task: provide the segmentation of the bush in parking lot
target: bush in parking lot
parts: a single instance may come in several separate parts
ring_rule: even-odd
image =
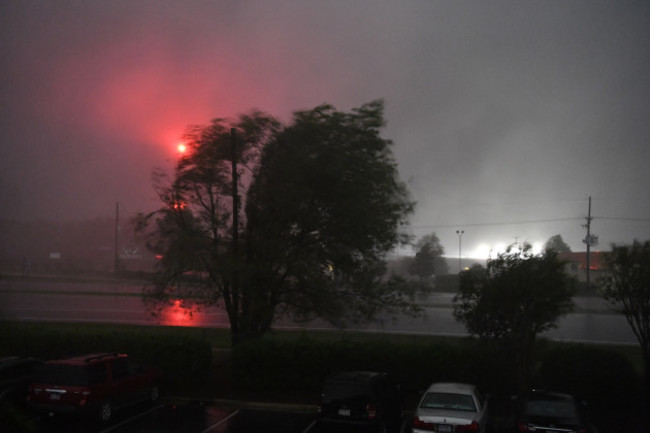
[[[240,345],[232,351],[232,378],[237,387],[251,390],[300,391],[319,392],[324,377],[333,372],[345,370],[364,370],[385,371],[393,374],[406,392],[413,394],[423,390],[432,382],[449,381],[474,383],[482,390],[496,397],[509,397],[517,392],[514,356],[499,347],[477,339],[463,338],[402,339],[374,338],[323,340],[302,335],[296,338],[270,336]],[[534,355],[538,366],[535,386],[571,393],[579,399],[588,401],[595,408],[607,405],[624,405],[639,397],[641,382],[630,361],[619,352],[605,348],[583,345],[577,345],[540,340]]]
[[[348,339],[324,341],[302,336],[296,339],[285,339],[268,336],[262,339],[238,345],[233,351],[232,368],[233,378],[239,387],[251,390],[286,390],[319,391],[324,377],[333,372],[345,370],[360,370],[383,371],[393,374],[407,392],[417,392],[426,388],[430,383],[438,381],[453,381],[474,383],[493,393],[510,393],[516,384],[508,356],[489,346],[469,339],[439,339],[433,344],[375,339],[356,341]]]
[[[180,334],[171,329],[160,327],[111,326],[40,324],[2,323],[0,330],[0,356],[30,356],[46,360],[63,358],[91,353],[106,352],[116,352],[127,353],[136,361],[144,365],[153,365],[162,370],[164,384],[172,386],[202,383],[209,375],[212,351],[209,342],[196,337]]]
[[[587,401],[592,407],[623,407],[637,400],[641,394],[641,381],[630,361],[619,352],[605,348],[576,344],[557,345],[542,356],[538,380],[541,387],[552,390],[570,393],[580,400]]]

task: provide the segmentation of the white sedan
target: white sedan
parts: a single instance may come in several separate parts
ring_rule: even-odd
[[[474,385],[457,383],[434,383],[425,392],[416,409],[413,422],[413,433],[428,433],[432,432],[447,433],[483,433],[487,431],[487,422],[488,418],[487,407],[487,402]]]

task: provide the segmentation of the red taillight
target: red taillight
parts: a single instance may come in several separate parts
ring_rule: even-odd
[[[415,417],[413,421],[413,427],[419,429],[424,430],[428,430],[432,431],[435,430],[435,424],[423,421],[423,420],[418,417]]]
[[[518,429],[519,433],[527,433],[532,431],[533,430],[529,429],[527,425],[521,422],[519,422],[518,425]]]
[[[455,431],[458,433],[476,433],[480,431],[480,427],[478,423],[474,420],[471,424],[467,425],[460,425],[456,427]]]
[[[366,407],[366,413],[369,420],[374,420],[376,417],[376,408],[373,406],[369,404]]]

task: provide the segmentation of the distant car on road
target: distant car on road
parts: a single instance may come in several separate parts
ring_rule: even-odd
[[[118,409],[147,401],[157,401],[160,396],[159,382],[160,374],[156,369],[145,369],[131,361],[127,354],[109,353],[100,353],[60,360],[46,361],[38,370],[35,380],[30,386],[27,400],[29,408],[48,415],[61,414],[81,414],[93,416],[102,423],[108,423],[112,418],[114,409]]]
[[[320,409],[320,418],[322,422],[364,426],[369,427],[378,432],[398,432],[401,425],[403,413],[403,397],[401,389],[391,375],[381,372],[354,371],[331,374],[324,380]]]
[[[488,402],[474,385],[457,383],[434,383],[426,390],[415,411],[413,421],[413,433],[422,433],[437,432],[444,433],[486,433],[488,425]]]
[[[41,364],[40,360],[33,358],[15,357],[0,358],[0,403],[13,405],[25,402],[28,386],[34,379],[37,367]]]
[[[525,398],[519,408],[518,423],[518,432],[523,433],[543,432],[548,433],[592,433],[597,431],[586,421],[581,407],[572,396],[567,394],[534,390]]]

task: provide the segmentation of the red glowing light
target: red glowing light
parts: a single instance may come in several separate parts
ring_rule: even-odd
[[[185,143],[181,142],[177,144],[177,149],[179,153],[183,154],[187,151],[187,147]]]
[[[163,314],[163,320],[164,324],[172,326],[197,326],[193,321],[193,307],[184,305],[183,299],[175,299],[165,310]]]

